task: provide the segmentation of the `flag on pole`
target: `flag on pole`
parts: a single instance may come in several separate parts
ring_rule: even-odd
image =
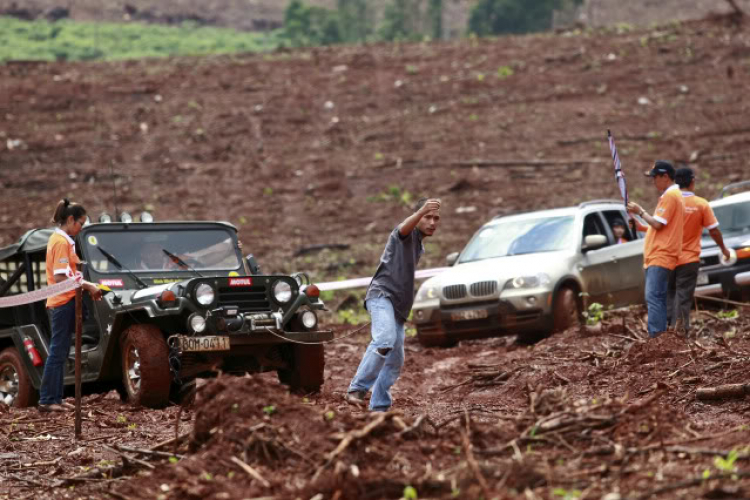
[[[614,164],[615,175],[615,179],[624,202],[626,206],[628,202],[628,194],[626,181],[621,166],[619,155],[618,155],[613,136],[611,134],[610,130],[608,130],[608,137],[609,145]]]

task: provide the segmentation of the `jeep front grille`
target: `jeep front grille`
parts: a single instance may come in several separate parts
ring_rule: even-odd
[[[487,296],[495,294],[497,287],[497,281],[484,281],[473,283],[470,287],[470,292],[472,296],[476,297],[480,297]]]
[[[271,311],[271,306],[265,285],[253,286],[244,287],[219,287],[218,292],[218,306],[237,306],[241,312],[264,312]]]
[[[450,285],[443,288],[443,294],[446,299],[453,300],[461,299],[466,297],[466,286],[462,284],[458,285]]]

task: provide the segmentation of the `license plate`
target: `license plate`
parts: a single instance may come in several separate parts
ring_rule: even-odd
[[[707,274],[703,273],[699,273],[697,279],[697,285],[705,285],[709,284],[709,278]]]
[[[476,310],[467,310],[463,311],[455,312],[451,314],[451,319],[454,321],[462,321],[469,320],[484,319],[488,317],[488,313],[486,309],[478,309]]]
[[[217,336],[206,336],[204,337],[179,337],[179,349],[184,352],[215,351],[230,350],[230,341],[229,337]]]

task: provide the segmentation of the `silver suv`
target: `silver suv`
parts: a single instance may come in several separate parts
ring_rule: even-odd
[[[449,269],[423,283],[416,295],[412,318],[416,326],[420,342],[427,346],[450,346],[461,340],[511,334],[533,336],[563,329],[577,322],[583,310],[593,303],[617,307],[643,301],[644,275],[643,268],[643,240],[628,228],[625,237],[629,242],[617,244],[612,229],[613,223],[628,221],[623,202],[608,200],[596,200],[571,207],[497,217],[480,228],[462,251],[448,256]]]

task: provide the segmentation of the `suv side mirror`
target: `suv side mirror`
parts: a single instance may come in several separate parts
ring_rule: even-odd
[[[582,249],[584,252],[601,248],[607,245],[608,241],[606,236],[602,235],[589,235],[584,238],[584,241]]]
[[[261,274],[261,267],[258,263],[253,254],[249,254],[246,258],[246,261],[251,274],[253,275],[257,275]]]
[[[454,252],[449,254],[446,258],[446,263],[447,261],[448,266],[453,266],[456,262],[459,256],[459,252]]]

